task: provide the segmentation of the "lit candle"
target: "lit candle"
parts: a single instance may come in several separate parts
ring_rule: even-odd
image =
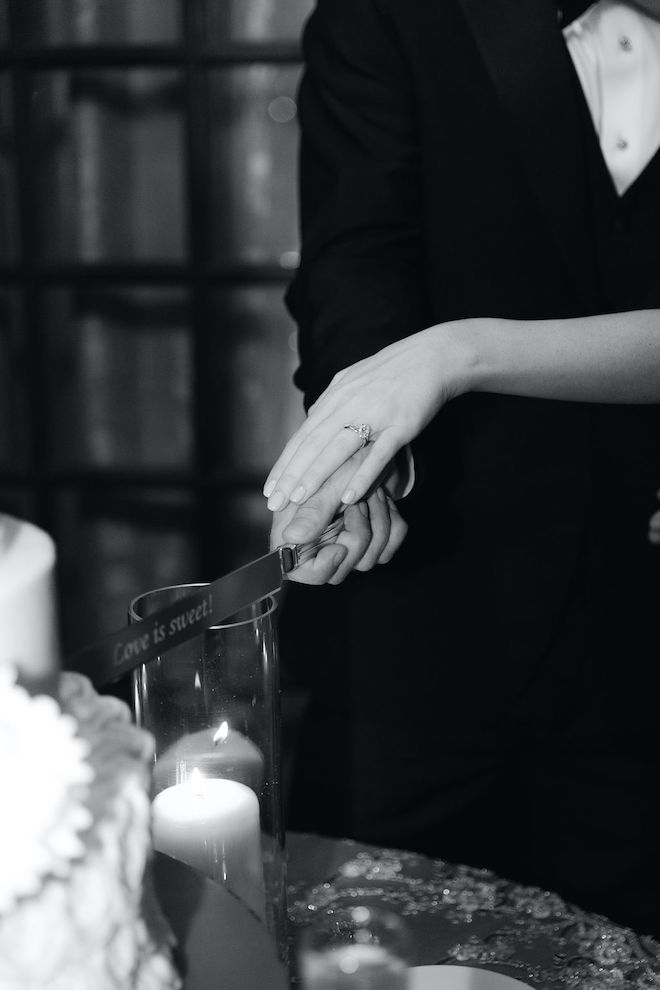
[[[32,524],[4,515],[0,515],[0,665],[10,663],[16,668],[28,687],[45,683],[56,674],[59,666],[59,654],[55,602],[54,573],[56,556],[54,543],[49,535]]]
[[[258,747],[237,730],[230,728],[227,721],[222,721],[218,728],[209,728],[184,736],[157,758],[154,774],[154,788],[156,792],[176,783],[183,783],[187,781],[194,766],[207,778],[221,777],[241,782],[259,794],[263,783],[264,773],[264,763],[262,754]]]
[[[153,844],[155,849],[189,865],[215,880],[221,881],[261,918],[265,919],[265,900],[258,800],[254,792],[243,784],[230,780],[205,778],[194,769],[189,781],[169,787],[157,794],[152,803]]]
[[[327,948],[323,951],[309,951],[302,954],[300,962],[301,974],[306,990],[380,990],[406,990],[408,984],[406,963],[383,947],[377,944],[356,944]]]

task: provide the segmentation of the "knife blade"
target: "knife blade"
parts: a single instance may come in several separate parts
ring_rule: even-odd
[[[79,650],[63,664],[63,669],[85,674],[97,688],[105,686],[128,672],[196,636],[249,605],[279,591],[286,574],[318,553],[322,547],[334,542],[344,524],[340,516],[325,529],[318,540],[302,544],[285,544],[208,584],[200,585],[189,595],[133,624]]]

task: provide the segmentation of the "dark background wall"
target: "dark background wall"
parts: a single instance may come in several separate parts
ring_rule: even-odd
[[[295,340],[281,299],[297,259],[295,89],[300,70],[298,38],[312,0],[0,0],[0,510],[33,520],[51,532],[58,544],[62,636],[65,653],[124,624],[129,598],[151,587],[191,580],[209,580],[265,550],[269,520],[260,491],[267,469],[303,413],[292,384]]]

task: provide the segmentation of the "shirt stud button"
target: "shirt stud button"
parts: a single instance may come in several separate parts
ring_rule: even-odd
[[[619,46],[623,51],[628,52],[632,50],[632,42],[630,38],[624,34],[619,37]]]
[[[624,137],[619,137],[616,141],[616,148],[622,151],[628,149],[629,143]]]

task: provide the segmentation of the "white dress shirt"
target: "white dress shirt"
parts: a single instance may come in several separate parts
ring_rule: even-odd
[[[600,0],[562,31],[589,107],[604,159],[618,193],[622,195],[642,172],[660,146],[660,23],[630,6],[611,0]]]

